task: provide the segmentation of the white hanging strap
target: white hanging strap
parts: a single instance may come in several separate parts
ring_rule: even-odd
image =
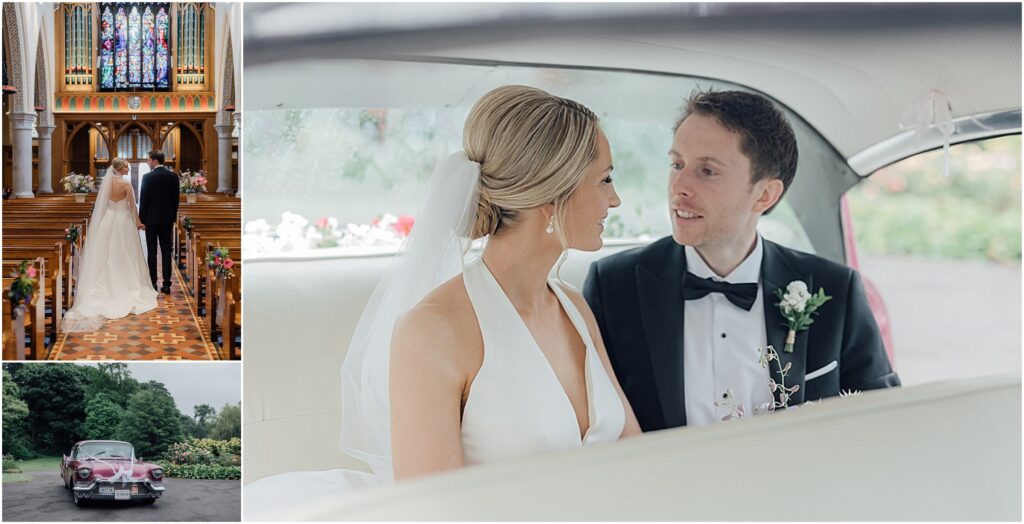
[[[915,140],[917,145],[921,145],[923,135],[929,128],[933,127],[940,132],[943,138],[944,168],[944,175],[948,177],[950,161],[949,150],[951,138],[955,131],[955,126],[952,119],[949,102],[943,91],[936,89],[930,89],[925,95],[907,109],[902,116],[900,125],[902,129],[914,129]]]

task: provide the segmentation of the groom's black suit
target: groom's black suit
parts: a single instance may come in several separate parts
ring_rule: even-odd
[[[785,386],[800,385],[788,405],[836,395],[842,390],[867,390],[901,385],[899,379],[892,370],[858,273],[846,266],[765,241],[761,271],[767,340],[779,353],[782,364],[774,360],[770,366],[771,376],[778,381],[780,367],[791,363]],[[686,425],[683,361],[684,303],[682,288],[687,269],[684,247],[667,237],[646,246],[607,257],[592,264],[584,286],[584,295],[595,315],[617,377],[629,400],[643,430],[648,431]],[[783,352],[788,329],[778,307],[775,292],[797,279],[803,280],[813,294],[820,287],[833,298],[822,306],[810,329],[797,332],[794,352]],[[805,384],[805,374],[828,366],[833,360],[839,366]]]
[[[171,238],[179,204],[179,179],[177,175],[163,166],[159,166],[144,177],[141,192],[139,212],[140,220],[146,227],[146,239],[149,271],[152,283],[156,288],[157,276],[156,256],[158,243],[161,256],[163,287],[169,289],[171,281]]]

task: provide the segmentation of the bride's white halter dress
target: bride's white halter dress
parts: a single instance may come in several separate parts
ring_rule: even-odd
[[[586,347],[585,370],[589,426],[582,437],[574,408],[545,356],[512,304],[482,260],[478,259],[464,266],[463,279],[478,320],[484,343],[483,362],[471,386],[464,410],[461,431],[464,463],[468,465],[513,460],[547,452],[575,449],[618,440],[624,428],[625,413],[623,404],[597,353],[583,317],[572,301],[555,281],[548,283]],[[245,519],[287,518],[290,511],[322,501],[335,501],[354,489],[373,483],[372,477],[364,473],[348,470],[290,473],[264,478],[246,486]]]

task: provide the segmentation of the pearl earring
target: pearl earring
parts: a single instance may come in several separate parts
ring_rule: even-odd
[[[545,227],[545,232],[548,234],[553,234],[554,232],[553,220],[553,216],[549,221],[549,222],[546,228]]]

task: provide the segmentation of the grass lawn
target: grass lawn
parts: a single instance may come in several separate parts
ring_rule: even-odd
[[[29,460],[19,461],[19,467],[23,472],[36,471],[42,471],[49,470],[57,473],[59,471],[61,460],[61,456],[44,456]]]
[[[30,477],[22,473],[2,473],[2,482],[6,483],[29,482],[31,479]]]
[[[57,474],[61,461],[61,457],[57,456],[46,456],[24,461],[18,461],[18,466],[22,471],[22,473],[3,473],[2,478],[3,483],[16,482],[26,482],[30,481],[30,477],[24,473],[35,471],[51,471]]]

